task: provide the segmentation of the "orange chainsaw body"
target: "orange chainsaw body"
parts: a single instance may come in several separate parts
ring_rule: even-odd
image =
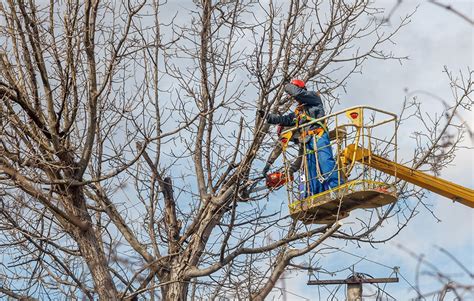
[[[268,174],[266,178],[266,187],[269,188],[276,188],[280,187],[285,184],[288,180],[288,179],[285,174],[286,173],[280,172],[274,172],[269,174]],[[290,181],[292,180],[290,176]]]

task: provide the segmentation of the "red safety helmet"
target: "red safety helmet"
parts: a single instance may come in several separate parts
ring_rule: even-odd
[[[290,83],[301,88],[305,88],[305,82],[301,80],[297,79],[292,79]]]

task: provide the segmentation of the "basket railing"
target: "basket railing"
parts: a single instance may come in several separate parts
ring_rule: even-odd
[[[329,114],[321,118],[314,119],[286,130],[280,134],[280,141],[286,141],[283,150],[283,158],[286,177],[294,180],[287,182],[288,199],[290,204],[301,201],[313,195],[309,192],[312,181],[316,180],[323,184],[330,173],[337,173],[338,185],[354,181],[367,185],[368,190],[375,182],[382,182],[391,185],[395,182],[395,178],[383,174],[364,164],[365,160],[371,160],[372,154],[384,157],[397,163],[397,116],[389,112],[368,106],[363,105],[349,108]],[[361,159],[361,163],[355,160],[345,160],[342,154],[344,149],[352,144],[356,148],[364,148],[370,155]],[[325,173],[319,170],[319,152],[333,153],[335,168]],[[317,128],[322,128],[331,136],[329,144],[320,147],[314,147],[321,136],[321,131]]]

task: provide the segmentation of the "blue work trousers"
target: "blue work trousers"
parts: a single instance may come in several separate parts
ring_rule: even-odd
[[[313,136],[306,144],[306,154],[308,173],[309,179],[305,180],[310,182],[306,189],[305,197],[320,193],[329,189],[336,187],[340,184],[342,184],[342,180],[338,182],[338,173],[335,160],[333,154],[328,133],[325,131],[321,137]],[[318,175],[317,165],[319,162],[319,168],[320,174]],[[316,153],[317,155],[317,161],[316,158]],[[315,144],[316,139],[316,146]]]

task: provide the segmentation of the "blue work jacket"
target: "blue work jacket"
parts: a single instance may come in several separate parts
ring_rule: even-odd
[[[322,101],[320,97],[316,92],[312,91],[308,91],[290,83],[285,85],[285,90],[288,94],[296,99],[303,107],[304,112],[312,118],[319,118],[324,116],[325,114]],[[279,124],[285,126],[292,126],[296,125],[296,114],[293,112],[285,115],[270,114],[267,117],[267,122],[271,124]]]

